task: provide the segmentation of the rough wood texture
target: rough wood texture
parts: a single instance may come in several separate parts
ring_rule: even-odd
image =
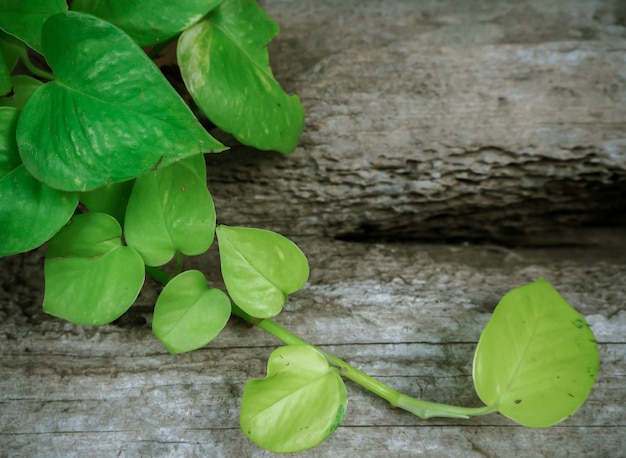
[[[340,356],[396,388],[425,399],[470,406],[479,404],[471,383],[472,354],[481,331],[501,296],[509,289],[543,275],[586,316],[598,340],[602,362],[601,374],[588,401],[575,415],[558,426],[542,430],[525,429],[496,414],[464,421],[445,419],[424,421],[395,409],[349,382],[349,409],[342,427],[322,445],[299,456],[600,456],[617,456],[626,444],[625,310],[626,255],[593,250],[508,250],[480,247],[351,244],[302,238],[301,247],[311,255],[311,283],[294,295],[278,321],[298,334]],[[238,405],[246,380],[264,375],[267,355],[278,345],[272,338],[235,320],[208,348],[187,354],[170,356],[150,333],[150,306],[158,289],[150,283],[140,303],[115,325],[82,329],[44,315],[39,306],[42,291],[40,253],[0,260],[3,275],[0,285],[0,440],[2,456],[225,456],[270,456],[248,441],[238,429]],[[212,273],[212,257],[196,258],[194,266]]]
[[[282,26],[282,34],[272,46],[275,73],[290,91],[299,91],[309,116],[301,147],[290,157],[241,149],[209,158],[209,179],[222,223],[267,227],[295,237],[311,261],[310,284],[293,296],[278,321],[307,340],[319,344],[400,390],[431,400],[470,406],[479,405],[471,383],[472,354],[479,336],[497,302],[506,291],[542,276],[551,282],[588,320],[598,340],[602,362],[597,384],[586,404],[572,417],[556,427],[540,430],[523,428],[496,414],[465,421],[442,419],[424,421],[395,409],[348,382],[350,399],[345,422],[329,440],[299,457],[380,456],[479,457],[526,456],[621,456],[626,448],[626,290],[626,233],[623,227],[610,229],[578,228],[579,224],[607,226],[625,222],[626,152],[626,7],[622,1],[575,1],[349,0],[341,1],[267,0],[262,2]],[[238,429],[238,404],[247,379],[264,375],[267,355],[279,344],[264,333],[234,320],[209,347],[185,355],[170,356],[150,332],[151,308],[160,289],[149,281],[137,305],[113,325],[82,329],[43,314],[42,251],[0,260],[0,457],[272,456],[248,441]],[[545,245],[543,249],[508,249],[496,246],[348,243],[332,239],[339,238],[456,238]],[[192,259],[187,267],[207,271],[211,282],[220,281],[214,248],[206,255]]]
[[[223,220],[270,227],[290,235],[323,233],[330,236],[353,237],[487,239],[511,242],[544,243],[533,235],[548,234],[550,244],[562,226],[625,223],[626,187],[626,45],[623,8],[619,2],[552,1],[548,2],[473,2],[351,1],[341,2],[267,2],[268,9],[283,25],[282,34],[272,50],[277,74],[289,90],[299,93],[307,112],[307,126],[300,146],[292,157],[253,153],[245,148],[210,158],[209,180]]]

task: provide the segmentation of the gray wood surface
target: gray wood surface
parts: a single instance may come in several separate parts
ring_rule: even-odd
[[[308,121],[299,147],[291,157],[253,152],[245,148],[209,157],[209,180],[222,220],[269,226],[289,235],[314,234],[359,238],[486,239],[520,243],[543,233],[550,243],[565,237],[564,226],[626,223],[626,173],[626,36],[621,3],[612,0],[595,2],[563,0],[505,2],[495,1],[331,0],[314,2],[294,1],[266,1],[268,10],[282,24],[282,33],[272,48],[277,78],[301,97]],[[254,195],[254,204],[240,197]]]
[[[275,74],[288,90],[300,92],[308,117],[300,148],[291,156],[247,151],[244,147],[209,158],[209,182],[221,223],[263,227],[289,234],[310,258],[311,281],[292,297],[277,321],[308,341],[321,346],[395,388],[427,400],[470,406],[480,405],[472,387],[471,368],[474,347],[497,302],[508,290],[544,276],[589,322],[599,343],[601,370],[589,400],[571,418],[550,429],[527,429],[497,414],[467,420],[439,419],[423,420],[396,409],[347,381],[350,399],[345,420],[333,436],[318,447],[296,456],[561,457],[617,457],[626,451],[626,239],[624,210],[626,206],[626,5],[620,0],[489,1],[267,0],[262,3],[283,29],[271,48]],[[247,379],[264,376],[267,357],[279,342],[234,318],[210,346],[188,354],[170,356],[150,331],[151,311],[160,287],[148,281],[137,304],[115,324],[95,328],[74,326],[43,314],[43,250],[0,260],[0,457],[205,457],[273,456],[249,442],[238,429],[239,402]],[[213,284],[220,285],[215,246],[205,255],[187,260],[187,267],[204,270]],[[418,243],[416,239],[468,241],[456,244]],[[339,236],[365,241],[357,244],[334,239]],[[522,243],[526,248],[506,248],[502,244]]]
[[[508,290],[541,276],[549,280],[589,321],[599,343],[602,369],[589,399],[575,415],[553,428],[537,430],[520,427],[498,414],[466,420],[434,419],[424,421],[395,409],[348,381],[349,401],[347,416],[338,431],[320,446],[299,456],[619,456],[626,445],[625,309],[626,252],[614,253],[614,245],[603,248],[512,250],[481,246],[355,244],[306,238],[299,241],[313,267],[309,285],[294,295],[277,321],[309,341],[318,344],[397,389],[428,400],[470,406],[480,405],[471,385],[471,361],[476,342],[495,305]],[[151,304],[159,288],[149,282],[137,306],[116,324],[95,328],[79,328],[44,315],[40,307],[42,287],[40,253],[0,260],[2,279],[0,291],[0,441],[3,456],[271,456],[247,440],[238,429],[238,405],[247,379],[264,376],[267,356],[279,343],[261,331],[234,319],[213,343],[201,350],[177,356],[169,355],[149,330]],[[192,264],[211,273],[215,265],[213,256],[202,256]]]

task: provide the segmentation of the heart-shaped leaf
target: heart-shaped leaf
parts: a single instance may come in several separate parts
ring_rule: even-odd
[[[64,0],[0,0],[0,29],[24,42],[30,47],[41,53],[42,51],[41,33],[42,27],[47,18],[53,15],[67,10],[67,2]]]
[[[599,368],[598,350],[594,335],[582,316],[568,304],[546,280],[540,279],[535,282],[515,289],[505,295],[495,310],[492,318],[483,331],[475,353],[473,375],[475,387],[480,398],[489,406],[495,407],[504,415],[523,425],[531,427],[547,427],[559,422],[571,415],[583,404],[594,384]]]
[[[224,150],[223,146],[203,129],[191,111],[144,52],[123,32],[112,24],[90,15],[67,11],[50,17],[44,25],[42,33],[43,52],[57,79],[41,86],[28,101],[19,119],[17,137],[21,157],[27,169],[37,178],[55,188],[70,191],[86,191],[111,183],[125,181],[182,158],[205,152]]]
[[[154,333],[170,353],[180,353],[197,349],[207,344],[217,336],[227,323],[231,312],[231,305],[228,296],[218,289],[209,289],[203,274],[196,270],[189,270],[178,275],[168,282],[157,300],[154,312],[152,328]]]
[[[235,303],[245,312],[256,318],[269,318],[278,314],[286,302],[288,295],[300,289],[306,282],[309,272],[308,262],[300,249],[292,242],[279,234],[265,230],[241,227],[231,227],[220,225],[217,229],[222,275],[229,294]]]
[[[274,78],[270,67],[266,45],[278,32],[279,28],[253,0],[224,0],[219,6],[210,12],[205,19],[184,32],[179,39],[177,51],[178,61],[185,84],[195,102],[211,121],[223,130],[232,133],[240,142],[264,150],[274,150],[287,153],[295,149],[304,124],[304,111],[297,96],[288,96]]]
[[[280,453],[292,453],[316,446],[330,435],[341,423],[347,407],[347,391],[343,382],[336,369],[331,367],[320,352],[308,345],[291,345],[278,348],[270,355],[266,379],[253,379],[246,385],[242,399],[240,415],[240,426],[245,435],[258,445],[270,451]]]
[[[123,30],[129,35],[141,46],[147,46],[166,41],[197,22],[211,10],[219,4],[222,0],[186,0],[182,2],[173,2],[169,0],[74,0],[72,4],[72,10],[93,14],[114,24]]]
[[[0,197],[0,253],[0,257],[27,251],[38,247],[51,238],[71,217],[78,204],[78,198],[75,193],[68,193],[52,189],[38,181],[27,172],[21,162],[18,152],[15,136],[16,127],[20,111],[7,107],[0,107]]]
[[[177,251],[187,255],[197,255],[206,251],[212,243],[214,236],[216,219],[215,208],[205,180],[203,156],[199,155],[162,168],[138,178],[131,193],[125,216],[125,234],[127,243],[138,251],[149,266],[158,266],[167,263]]]
[[[139,293],[145,279],[144,264],[140,255],[132,248],[121,245],[121,226],[112,216],[100,213],[88,213],[76,216],[48,244],[44,268],[45,282],[45,293],[43,307],[45,312],[79,325],[99,325],[111,322],[119,317],[132,305]]]

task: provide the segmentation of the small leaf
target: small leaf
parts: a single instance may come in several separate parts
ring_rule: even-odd
[[[13,93],[12,97],[0,97],[0,106],[8,106],[22,109],[28,100],[32,95],[42,84],[40,80],[24,75],[16,75],[11,77],[11,84],[13,89]]]
[[[546,427],[557,423],[571,415],[583,404],[594,384],[599,368],[599,359],[597,345],[593,334],[583,317],[571,307],[547,281],[540,279],[535,282],[515,289],[504,296],[482,334],[475,353],[473,375],[475,387],[482,401],[496,408],[504,415],[523,425],[531,427]]]
[[[12,72],[16,65],[25,47],[24,43],[10,35],[7,34],[0,30],[0,47],[4,56],[7,67],[10,73]]]
[[[0,29],[24,42],[30,47],[41,53],[41,30],[44,23],[50,16],[67,10],[67,2],[64,0],[0,0]]]
[[[195,102],[211,121],[223,130],[233,134],[240,142],[264,150],[274,150],[287,153],[294,150],[304,125],[304,111],[297,96],[288,96],[274,79],[269,63],[267,44],[278,32],[279,28],[253,0],[225,0],[202,21],[183,32],[178,42],[177,54],[182,76],[186,86]]]
[[[197,255],[206,251],[210,246],[214,238],[216,217],[214,204],[206,184],[204,170],[204,158],[199,155],[162,168],[138,178],[131,193],[125,216],[125,234],[127,243],[139,251],[148,266],[158,266],[167,263],[177,251],[187,255]]]
[[[116,27],[93,16],[75,12],[68,12],[51,16],[44,25],[42,37],[44,54],[54,73],[55,80],[45,84],[34,93],[24,108],[18,124],[17,138],[21,157],[27,169],[37,178],[55,188],[70,191],[88,191],[107,184],[129,180],[156,168],[199,153],[224,150],[223,146],[203,129],[191,111],[154,64],[128,36]]]
[[[20,112],[14,108],[0,107],[0,197],[0,253],[0,257],[27,251],[38,247],[51,238],[71,217],[78,204],[78,197],[73,193],[67,193],[53,189],[38,181],[27,172],[21,163],[16,143],[15,132]]]
[[[179,353],[195,350],[207,344],[217,336],[227,323],[231,312],[231,305],[228,296],[218,289],[209,289],[203,274],[196,270],[190,270],[182,273],[170,280],[161,293],[155,307],[152,328],[154,333],[170,353]]]
[[[222,0],[186,0],[182,2],[173,2],[169,0],[74,0],[72,4],[72,10],[85,12],[104,19],[114,24],[123,30],[129,35],[141,46],[147,46],[166,41],[194,24],[219,4]]]
[[[245,388],[242,400],[240,415],[240,426],[245,435],[258,445],[270,451],[278,453],[291,453],[314,447],[328,437],[341,423],[347,407],[347,392],[344,384],[336,369],[332,368],[320,352],[308,345],[292,345],[279,348],[272,353],[269,359],[266,379],[250,380]]]
[[[111,322],[119,317],[130,307],[137,297],[145,279],[144,265],[140,256],[134,249],[121,245],[121,229],[118,222],[112,216],[100,213],[88,213],[77,216],[54,237],[49,242],[44,266],[45,292],[43,307],[45,312],[79,325],[99,325]]]
[[[288,295],[300,289],[306,282],[309,272],[308,262],[300,249],[292,242],[279,234],[265,230],[241,227],[231,227],[220,225],[217,229],[222,275],[229,294],[235,303],[245,312],[256,318],[269,318],[278,314],[286,302]]]

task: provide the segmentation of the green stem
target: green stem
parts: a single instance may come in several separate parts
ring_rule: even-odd
[[[324,355],[330,364],[340,369],[342,375],[389,402],[392,407],[398,407],[408,411],[423,419],[434,417],[469,418],[471,416],[483,415],[495,411],[493,407],[487,406],[476,408],[469,408],[449,405],[420,400],[401,393],[370,376],[333,355],[317,347],[313,346]],[[257,320],[251,317],[233,303],[233,314],[238,316],[264,330],[288,345],[310,344],[271,320]]]
[[[164,286],[171,280],[172,276],[166,272],[156,267],[146,266],[145,267],[146,274],[153,278],[157,282]]]
[[[47,80],[54,80],[54,75],[51,73],[41,69],[35,66],[30,59],[28,55],[28,51],[25,49],[23,49],[20,55],[20,57],[25,67],[34,75]]]

